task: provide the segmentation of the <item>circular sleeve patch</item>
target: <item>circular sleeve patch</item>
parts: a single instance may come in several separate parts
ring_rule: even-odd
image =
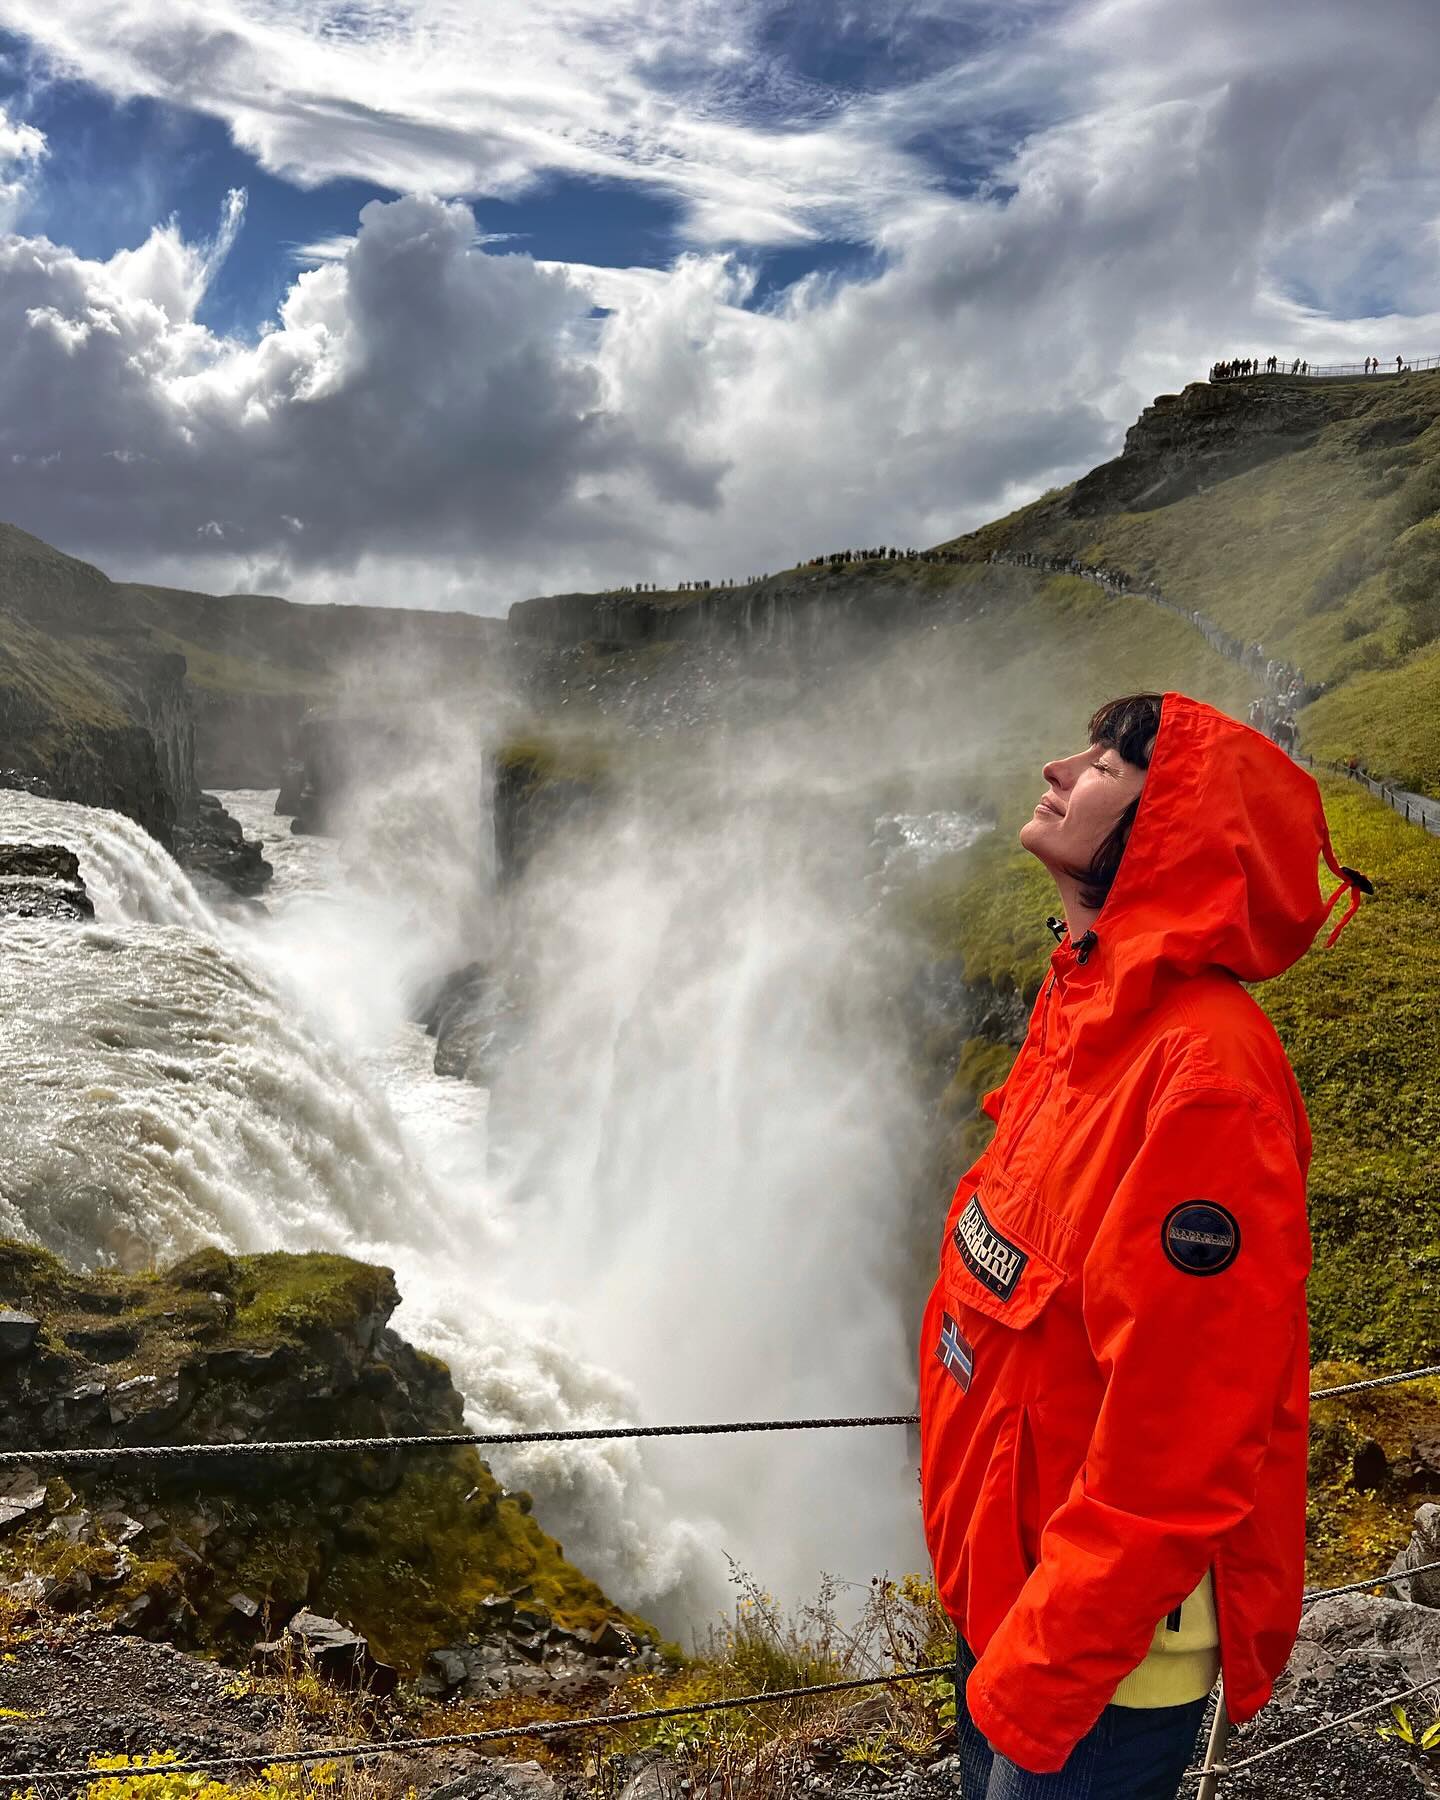
[[[1215,1201],[1197,1198],[1183,1202],[1168,1213],[1161,1228],[1162,1247],[1168,1260],[1183,1272],[1205,1276],[1216,1274],[1227,1268],[1236,1260],[1240,1246],[1240,1228],[1233,1214]]]

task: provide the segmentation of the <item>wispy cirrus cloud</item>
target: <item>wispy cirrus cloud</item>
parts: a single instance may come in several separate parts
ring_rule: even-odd
[[[218,117],[267,170],[307,185],[347,175],[396,191],[424,190],[465,197],[512,197],[546,174],[644,183],[677,196],[693,243],[782,243],[826,235],[868,235],[933,179],[926,160],[895,141],[871,93],[924,74],[926,50],[943,62],[982,61],[1020,25],[1050,12],[1036,0],[902,4],[830,8],[756,0],[492,0],[465,8],[444,0],[344,0],[69,0],[0,0],[0,22],[42,48],[55,64],[121,99],[143,96]],[[822,75],[827,50],[838,66]]]

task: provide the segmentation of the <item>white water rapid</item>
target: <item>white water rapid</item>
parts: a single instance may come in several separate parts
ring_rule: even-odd
[[[522,928],[498,929],[478,806],[388,826],[403,810],[376,804],[358,841],[292,837],[269,792],[224,796],[277,868],[264,914],[216,916],[165,852],[121,816],[0,791],[0,840],[71,845],[97,907],[96,921],[0,923],[1,1231],[35,1238],[74,1260],[145,1265],[211,1242],[233,1250],[328,1248],[392,1265],[404,1298],[396,1326],[449,1362],[475,1427],[538,1427],[909,1410],[915,1389],[896,1283],[920,1133],[892,988],[898,966],[873,904],[892,868],[963,846],[979,827],[956,813],[859,818],[841,780],[771,780],[749,759],[712,762],[699,785],[645,796],[536,861]],[[614,1596],[683,1636],[726,1603],[725,1553],[788,1599],[811,1593],[822,1570],[857,1584],[922,1563],[914,1475],[903,1430],[544,1449],[497,1459],[497,1472],[535,1492],[537,1516]],[[433,1044],[407,1017],[419,981],[503,946],[524,995],[525,1029],[490,1093],[432,1073]]]

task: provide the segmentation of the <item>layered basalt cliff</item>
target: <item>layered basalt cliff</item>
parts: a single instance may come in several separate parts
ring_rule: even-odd
[[[1229,384],[1192,383],[1178,395],[1159,395],[1128,430],[1122,455],[1080,477],[1068,498],[1067,511],[1078,518],[1125,511],[1138,512],[1164,506],[1279,457],[1311,445],[1325,425],[1365,410],[1370,396],[1356,384],[1325,386],[1276,378]]]
[[[921,615],[945,593],[947,569],[943,566],[878,558],[836,569],[803,567],[741,586],[655,594],[571,593],[531,598],[509,608],[509,630],[518,649],[555,648],[585,642],[628,648],[663,642],[741,645],[749,649],[805,648],[846,631],[890,630]]]
[[[301,750],[301,722],[317,707],[333,708],[346,686],[369,699],[474,687],[503,661],[508,634],[499,619],[397,608],[303,605],[264,595],[215,596],[109,580],[101,571],[13,527],[0,524],[0,769],[42,781],[53,796],[123,812],[143,825],[193,869],[246,893],[256,891],[268,873],[257,852],[237,852],[232,823],[202,792],[202,787],[274,787]]]
[[[200,788],[195,773],[194,728],[184,657],[155,643],[118,605],[114,587],[100,571],[10,527],[0,527],[0,768],[41,782],[54,797],[123,812],[172,849],[182,824],[203,835]]]

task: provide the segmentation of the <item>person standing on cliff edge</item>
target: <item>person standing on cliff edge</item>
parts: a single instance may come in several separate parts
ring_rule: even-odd
[[[1243,984],[1276,976],[1305,953],[1342,893],[1351,903],[1325,942],[1332,946],[1372,884],[1335,860],[1317,782],[1258,731],[1176,691],[1115,698],[1092,716],[1086,748],[1044,764],[1045,794],[1018,836],[1055,878],[1064,916],[1024,1042],[1003,1085],[981,1096],[995,1135],[955,1188],[920,1341],[921,1500],[938,1593],[957,1630],[957,1731],[965,1800],[1174,1800],[1219,1671],[1231,1719],[1243,1723],[1263,1706],[1297,1636],[1303,1581],[1310,1371],[1305,1286],[1311,1260],[1305,1190],[1312,1140],[1302,1097],[1277,1033]],[[1321,856],[1342,884],[1325,900],[1317,871]]]

